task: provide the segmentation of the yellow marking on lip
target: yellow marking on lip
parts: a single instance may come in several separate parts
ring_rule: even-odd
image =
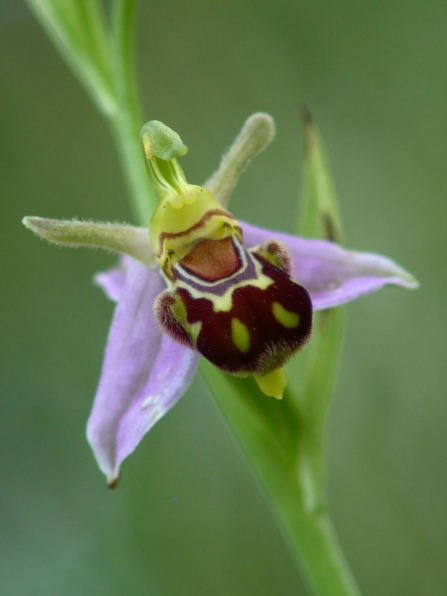
[[[246,325],[236,318],[231,318],[231,329],[232,339],[237,348],[243,353],[249,352],[250,344],[250,336],[249,331]]]
[[[197,321],[197,322],[188,325],[188,331],[192,341],[193,341],[194,345],[197,345],[198,337],[200,333],[202,327],[202,323],[201,321]]]
[[[272,312],[276,320],[286,328],[294,328],[298,326],[300,322],[300,318],[299,314],[286,310],[280,303],[276,301],[272,303]]]

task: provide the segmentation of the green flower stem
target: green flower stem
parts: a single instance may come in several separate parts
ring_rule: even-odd
[[[113,134],[130,195],[135,217],[140,224],[146,227],[155,207],[156,199],[155,191],[147,173],[140,142],[140,131],[142,123],[140,106],[135,78],[134,57],[134,23],[137,4],[137,0],[115,0],[112,9],[111,44],[113,56],[113,75],[118,106],[117,110],[110,118],[110,123]]]
[[[135,126],[135,121],[130,114],[124,112],[112,119],[110,123],[116,146],[128,189],[134,216],[138,224],[147,228],[156,200],[156,196],[148,175],[146,169],[139,140],[139,126]]]
[[[330,519],[329,515],[325,509],[315,511],[308,511],[300,501],[301,486],[298,485],[289,489],[286,499],[276,492],[273,496],[276,509],[284,530],[284,537],[290,546],[298,567],[302,569],[303,575],[313,593],[319,596],[360,596],[360,592],[345,560]],[[284,492],[283,485],[280,493]]]
[[[221,372],[206,361],[201,360],[201,371],[226,420],[265,489],[271,506],[296,564],[313,593],[317,596],[361,596],[350,572],[334,532],[326,506],[321,478],[323,453],[322,439],[308,423],[309,419],[290,390],[286,389],[284,399],[280,401],[263,396],[252,380],[236,378]],[[309,495],[318,495],[310,500]]]
[[[295,469],[290,470],[279,486],[271,482],[271,475],[268,470],[260,470],[261,477],[268,479],[267,491],[283,527],[284,536],[290,547],[298,567],[302,569],[304,577],[315,594],[319,596],[360,596],[360,592],[350,571],[335,533],[327,507],[324,467],[324,435],[325,413],[321,410],[314,412],[305,402],[300,404],[298,416],[299,437]],[[299,401],[287,389],[284,398],[292,400],[295,404]],[[316,389],[317,393],[322,387],[308,387],[307,397]],[[320,355],[319,363],[322,364],[322,349],[315,349]],[[334,319],[337,327],[340,323],[340,316],[338,321]],[[325,341],[324,336],[320,335],[318,339]],[[337,314],[335,310],[330,314]]]

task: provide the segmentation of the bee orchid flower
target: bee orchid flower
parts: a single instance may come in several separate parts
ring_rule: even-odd
[[[117,303],[107,342],[100,380],[87,428],[87,436],[99,465],[111,487],[117,483],[121,462],[133,452],[145,434],[184,394],[195,373],[200,355],[227,373],[243,377],[252,375],[264,395],[281,398],[286,382],[283,366],[310,338],[313,311],[336,307],[389,284],[412,288],[418,285],[411,275],[388,258],[374,254],[346,250],[333,242],[301,238],[238,221],[226,208],[231,191],[248,162],[268,144],[274,133],[273,121],[267,114],[256,114],[249,119],[216,173],[204,186],[190,185],[176,159],[188,151],[176,133],[158,121],[152,121],[143,126],[141,138],[149,175],[158,195],[158,203],[147,229],[123,225],[26,217],[23,223],[39,236],[62,245],[99,247],[121,254],[118,265],[108,271],[97,274],[95,280],[109,298]]]

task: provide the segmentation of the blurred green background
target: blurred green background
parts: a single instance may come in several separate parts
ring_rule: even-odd
[[[387,254],[412,271],[422,282],[418,293],[388,289],[350,304],[343,364],[327,430],[328,476],[331,507],[340,539],[365,596],[437,596],[447,593],[446,512],[446,308],[447,64],[447,4],[442,0],[382,0],[333,2],[228,0],[224,2],[140,0],[138,65],[146,119],[160,119],[179,132],[191,151],[181,162],[191,182],[201,182],[216,168],[221,155],[250,113],[264,109],[275,117],[278,127],[276,142],[248,169],[236,191],[231,204],[236,216],[273,228],[293,231],[304,139],[295,108],[303,100],[310,106],[326,144],[340,200],[347,246]],[[112,256],[85,250],[56,249],[39,241],[20,225],[23,215],[128,221],[132,218],[114,148],[105,125],[21,1],[0,1],[0,134],[1,244],[0,593],[10,596],[169,595],[293,596],[305,593],[262,495],[200,378],[196,378],[186,397],[155,428],[124,466],[118,490],[108,491],[83,435],[94,393],[113,307],[90,282],[95,271],[113,265]]]

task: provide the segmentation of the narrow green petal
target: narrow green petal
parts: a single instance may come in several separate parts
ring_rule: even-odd
[[[59,220],[28,216],[23,219],[24,225],[35,233],[49,242],[63,246],[74,247],[83,247],[98,248],[129,255],[143,263],[149,265],[155,263],[149,242],[148,229],[128,225],[70,220]]]
[[[225,207],[227,206],[231,195],[241,175],[245,170],[253,158],[264,150],[273,139],[275,132],[275,127],[273,119],[269,114],[263,113],[256,113],[247,119],[240,133],[233,143],[229,150],[224,156],[218,169],[208,180],[204,185],[208,188],[221,204]]]

